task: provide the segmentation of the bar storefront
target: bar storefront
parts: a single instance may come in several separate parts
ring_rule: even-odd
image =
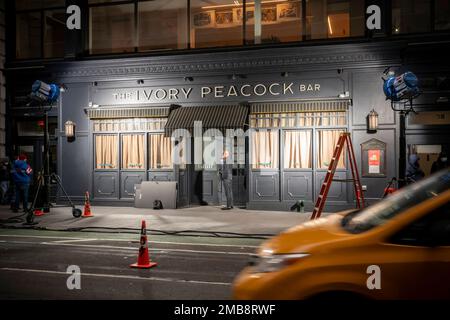
[[[386,67],[403,68],[400,52],[405,43],[394,43],[380,47],[375,43],[268,49],[99,60],[64,62],[47,65],[44,80],[63,83],[66,89],[61,95],[55,115],[57,119],[57,170],[70,196],[81,201],[86,190],[91,193],[95,204],[133,206],[136,185],[144,181],[177,181],[177,206],[220,205],[225,199],[215,163],[198,160],[195,154],[214,154],[221,137],[227,130],[242,131],[246,135],[234,137],[231,145],[233,156],[233,193],[236,206],[252,209],[287,210],[298,201],[304,201],[305,210],[310,210],[318,194],[340,133],[347,131],[351,133],[366,199],[369,203],[379,200],[388,181],[398,174],[398,117],[383,94],[381,77]],[[334,182],[330,190],[326,210],[339,210],[354,207],[353,187],[350,183]],[[422,130],[420,145],[439,144],[445,149],[450,145],[445,135],[434,133],[433,128],[448,128],[448,124],[426,125],[414,124],[415,132]],[[440,72],[412,64],[407,67],[423,79],[435,79]],[[335,179],[346,180],[352,176],[345,157],[339,163]],[[64,125],[69,120],[76,124],[75,140],[68,142],[64,135]],[[374,132],[368,130],[367,118],[372,109],[378,113],[378,129]],[[195,133],[195,121],[201,121],[200,138]],[[422,98],[432,100],[433,96],[425,91]],[[410,140],[418,136],[411,131]],[[188,135],[178,135],[183,129]],[[374,154],[380,159],[374,162]]]

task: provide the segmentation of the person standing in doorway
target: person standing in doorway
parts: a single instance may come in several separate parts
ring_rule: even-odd
[[[0,165],[0,186],[1,196],[0,203],[3,205],[7,203],[8,194],[9,188],[9,160],[7,159],[2,159]]]
[[[28,193],[31,177],[32,169],[28,163],[27,164],[27,159],[26,155],[22,154],[14,162],[13,170],[12,171],[13,179],[15,186],[15,201],[14,212],[18,212],[20,204],[20,200],[22,199],[23,206],[23,210],[25,213],[28,209]]]
[[[431,174],[435,173],[436,172],[449,167],[450,166],[450,162],[448,160],[447,155],[445,152],[441,152],[438,157],[438,158],[432,165],[431,170]]]
[[[425,175],[423,171],[420,167],[419,161],[420,159],[418,155],[416,154],[410,154],[407,168],[406,173],[406,178],[408,183],[413,183],[422,179]]]
[[[226,202],[226,207],[223,207],[222,210],[229,210],[233,208],[233,204],[232,181],[232,165],[233,164],[229,163],[229,158],[230,154],[228,150],[224,150],[223,154],[219,168],[219,171],[220,179],[223,184],[224,190],[225,190]]]

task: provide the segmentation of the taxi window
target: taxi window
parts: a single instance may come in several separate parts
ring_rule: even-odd
[[[428,178],[415,183],[393,194],[384,200],[362,210],[348,214],[342,221],[342,225],[344,229],[351,233],[361,233],[382,225],[399,214],[410,208],[447,190],[450,188],[450,169],[446,169]]]

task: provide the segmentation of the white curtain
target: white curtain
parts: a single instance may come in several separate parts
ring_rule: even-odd
[[[117,135],[96,135],[95,138],[96,163],[96,169],[117,169],[118,147]]]
[[[145,136],[141,134],[136,134],[132,135],[122,135],[122,169],[145,169],[145,161],[144,138]]]
[[[284,168],[295,169],[304,169],[312,167],[311,158],[311,131],[286,131],[284,138]]]
[[[278,131],[262,130],[253,132],[252,137],[252,168],[257,169],[267,169],[278,168],[279,150],[278,135]]]
[[[149,142],[149,146],[150,168],[153,169],[165,169],[173,167],[172,160],[172,147],[173,145],[170,137],[166,137],[162,134],[154,134],[150,135]]]
[[[318,155],[318,168],[323,169],[327,169],[329,165],[335,149],[340,135],[340,134],[345,131],[341,130],[319,130],[318,133],[319,146]],[[337,168],[345,168],[345,164],[346,154],[345,148],[344,148],[338,163]]]

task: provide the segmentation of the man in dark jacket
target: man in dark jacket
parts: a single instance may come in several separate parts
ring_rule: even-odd
[[[9,186],[9,178],[10,174],[9,161],[6,157],[6,159],[1,159],[0,168],[0,193],[1,191],[0,199],[0,203],[2,204],[6,204],[7,202]]]
[[[450,162],[448,160],[447,155],[445,152],[441,152],[438,157],[438,158],[432,165],[431,170],[431,174],[441,170],[450,166]]]
[[[232,164],[227,162],[230,155],[228,150],[224,150],[222,158],[222,162],[219,166],[219,170],[220,180],[222,181],[225,193],[227,203],[226,207],[223,207],[222,210],[229,210],[233,208],[233,204],[232,181]]]
[[[20,204],[20,200],[22,199],[23,205],[23,210],[25,213],[28,209],[28,192],[31,178],[30,177],[32,172],[31,168],[27,162],[27,158],[25,155],[21,154],[18,159],[14,161],[14,165],[12,171],[13,179],[15,186],[16,194],[15,199],[15,203],[14,212],[18,212],[18,209]]]
[[[409,157],[408,165],[406,171],[406,178],[409,183],[414,182],[415,182],[422,179],[425,175],[421,168],[420,167],[419,161],[420,159],[418,155],[416,154],[411,154]]]

